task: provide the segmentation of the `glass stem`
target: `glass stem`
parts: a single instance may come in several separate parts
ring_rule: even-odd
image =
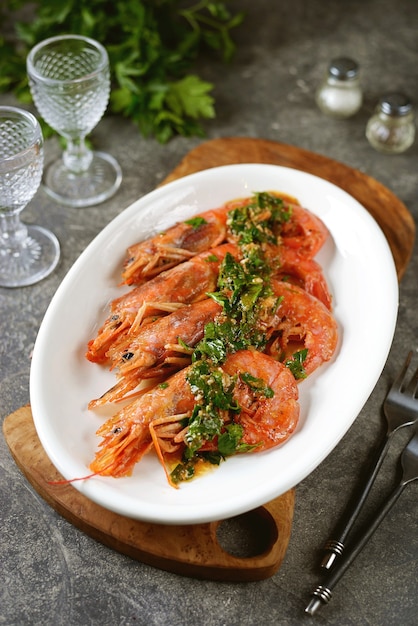
[[[20,211],[12,214],[0,214],[0,246],[6,249],[12,253],[18,253],[22,248],[27,236],[27,228],[20,220]]]
[[[87,171],[93,158],[93,153],[86,145],[84,136],[77,138],[67,138],[67,147],[63,154],[63,161],[66,168],[75,174],[81,174]]]

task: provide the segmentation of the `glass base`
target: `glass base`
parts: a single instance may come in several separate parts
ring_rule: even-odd
[[[0,235],[0,287],[6,287],[13,288],[31,285],[38,282],[50,274],[56,267],[60,257],[60,246],[58,241],[54,234],[47,230],[39,226],[34,226],[28,225],[27,230],[28,234],[20,249],[12,249],[3,243]]]
[[[85,207],[98,204],[110,198],[118,189],[122,180],[122,174],[120,166],[112,156],[101,152],[93,152],[93,158],[89,169],[84,173],[76,174],[68,170],[61,159],[54,162],[44,170],[43,183],[46,193],[60,203],[72,207]]]

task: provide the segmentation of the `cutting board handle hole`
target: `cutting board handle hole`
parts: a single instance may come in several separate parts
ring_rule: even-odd
[[[240,558],[252,558],[267,552],[278,539],[278,530],[275,521],[268,511],[263,506],[259,508],[223,521],[219,522],[216,531],[217,540],[221,548],[226,552],[232,556]]]

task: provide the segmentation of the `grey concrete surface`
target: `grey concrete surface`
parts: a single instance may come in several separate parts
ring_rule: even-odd
[[[262,582],[235,584],[188,579],[143,565],[97,543],[60,517],[34,492],[11,459],[4,437],[0,437],[1,556],[0,623],[9,626],[146,625],[160,626],[201,625],[211,626],[302,625],[411,626],[418,623],[417,581],[418,577],[417,483],[410,486],[336,588],[331,602],[312,619],[303,612],[313,588],[320,580],[317,566],[320,550],[365,466],[375,440],[385,430],[380,408],[390,382],[411,347],[418,359],[417,278],[418,258],[416,250],[401,284],[398,322],[388,361],[372,394],[349,431],[321,465],[296,487],[296,505],[291,540],[282,566],[274,576]],[[392,89],[406,90],[418,106],[418,6],[415,0],[330,0],[316,1],[244,0],[231,3],[246,10],[248,18],[236,34],[239,49],[233,63],[226,67],[215,61],[203,63],[201,74],[216,84],[217,117],[206,125],[207,137],[242,136],[266,138],[312,150],[361,170],[390,188],[418,218],[418,140],[408,152],[398,156],[384,156],[371,149],[365,137],[365,124],[380,94]],[[152,139],[143,139],[127,120],[106,116],[93,133],[94,145],[113,154],[120,161],[124,177],[121,189],[113,199],[95,208],[72,210],[55,204],[41,189],[23,215],[26,221],[50,226],[62,244],[62,260],[53,275],[33,287],[14,290],[0,289],[0,407],[1,419],[29,401],[29,379],[31,351],[46,308],[69,268],[97,233],[134,200],[153,189],[201,139],[176,138],[163,147]],[[365,102],[356,117],[342,122],[326,118],[314,105],[314,92],[329,60],[338,55],[353,56],[361,65]],[[393,443],[366,508],[364,522],[394,485],[396,459],[408,436],[400,432]],[[58,149],[53,139],[46,144],[47,159]],[[15,102],[11,96],[0,96],[1,104]],[[373,354],[358,354],[358,358],[373,361]]]

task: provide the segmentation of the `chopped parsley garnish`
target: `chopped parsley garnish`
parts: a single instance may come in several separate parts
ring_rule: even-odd
[[[220,259],[214,254],[209,254],[205,259],[206,262],[216,262]]]
[[[306,373],[304,367],[304,361],[306,360],[308,349],[303,349],[294,353],[291,358],[286,361],[285,364],[290,370],[296,380],[306,378]]]
[[[229,353],[248,348],[264,349],[267,340],[266,335],[260,321],[277,309],[278,299],[274,297],[269,278],[270,270],[267,264],[262,262],[261,250],[257,259],[262,271],[254,272],[254,261],[240,263],[231,254],[227,253],[221,264],[218,281],[218,291],[209,294],[222,308],[222,314],[213,322],[206,325],[203,339],[195,347],[193,358],[197,360],[205,357],[210,359],[216,364],[222,364]]]
[[[233,399],[232,393],[233,389],[233,383],[220,368],[216,368],[207,360],[200,360],[194,364],[187,378],[193,393],[196,397],[204,399],[205,408],[210,405],[217,409],[226,410],[237,410],[238,408]]]
[[[243,442],[244,428],[233,420],[241,410],[234,398],[234,390],[239,375],[229,376],[220,367],[231,353],[248,348],[263,351],[268,339],[266,330],[281,301],[273,292],[270,281],[272,269],[266,259],[264,249],[266,244],[278,244],[282,224],[289,220],[292,211],[281,198],[266,192],[254,194],[249,202],[230,211],[227,222],[232,233],[236,236],[241,255],[240,261],[227,252],[221,264],[216,291],[207,294],[221,306],[221,311],[213,322],[206,324],[203,338],[195,347],[192,354],[192,366],[187,378],[196,401],[191,417],[183,426],[188,426],[184,440],[186,445],[182,459],[171,473],[171,478],[175,483],[193,478],[198,460],[203,460],[217,465],[226,457],[237,453],[250,451],[256,447]],[[271,398],[274,393],[264,380],[257,378],[246,372],[240,372],[239,377],[255,397]],[[301,350],[285,363],[296,377],[301,378],[305,376],[303,365],[307,351]],[[186,222],[199,227],[199,217]],[[217,260],[209,255],[206,260]]]
[[[272,398],[274,395],[274,391],[266,384],[264,380],[253,376],[246,372],[241,373],[241,378],[256,395],[260,395],[266,398]]]
[[[239,407],[233,399],[234,380],[228,376],[219,368],[215,368],[209,360],[200,360],[194,364],[187,378],[193,393],[197,401],[189,421],[188,430],[185,437],[186,449],[184,455],[186,459],[190,459],[202,446],[207,441],[211,441],[222,432],[224,422],[221,412],[239,411]]]
[[[190,225],[196,229],[204,224],[208,223],[207,222],[205,219],[199,216],[197,216],[184,221],[186,224]]]
[[[249,203],[231,210],[228,219],[228,225],[232,232],[238,239],[238,243],[241,245],[252,243],[260,244],[265,243],[277,243],[282,224],[288,221],[291,215],[291,208],[279,197],[267,192],[258,192],[253,195]]]
[[[170,474],[170,478],[174,484],[177,484],[184,481],[189,480],[194,477],[195,471],[195,464],[197,460],[198,459],[191,460],[185,463],[179,463]]]
[[[244,433],[244,430],[242,426],[238,424],[227,424],[225,431],[218,437],[218,452],[224,457],[230,456],[234,454],[247,452],[253,450],[256,446],[248,444],[240,443]]]

